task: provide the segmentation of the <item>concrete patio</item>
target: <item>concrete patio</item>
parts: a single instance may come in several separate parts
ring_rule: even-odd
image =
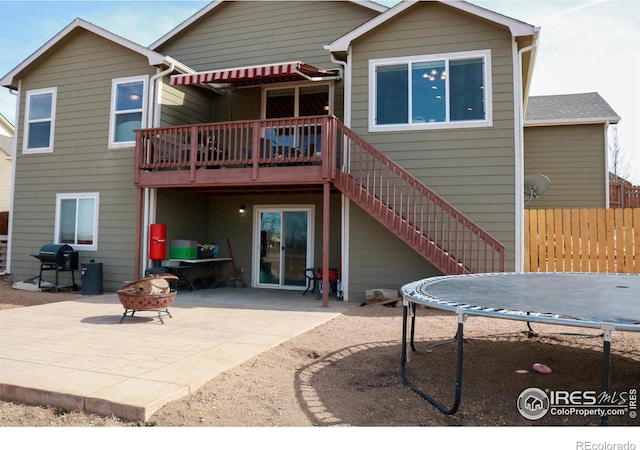
[[[218,375],[295,336],[314,328],[356,305],[331,299],[327,308],[312,294],[303,297],[300,291],[279,291],[244,288],[221,288],[178,293],[173,305],[169,308],[172,318],[165,317],[162,325],[155,311],[140,311],[120,323],[124,310],[115,293],[35,306],[0,311],[0,399],[51,406],[137,421],[146,421],[163,405],[193,392]]]

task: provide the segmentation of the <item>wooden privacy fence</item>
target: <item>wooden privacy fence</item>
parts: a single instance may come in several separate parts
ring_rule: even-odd
[[[620,183],[621,184],[610,184],[609,188],[610,196],[610,208],[640,208],[640,186],[625,185]]]
[[[0,235],[7,235],[8,233],[8,224],[9,212],[7,211],[0,211]]]
[[[525,210],[524,218],[525,234],[525,272],[588,272],[611,273],[640,273],[640,208],[616,209],[583,209]]]

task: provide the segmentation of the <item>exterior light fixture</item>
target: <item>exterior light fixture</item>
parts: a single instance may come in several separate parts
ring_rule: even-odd
[[[238,211],[238,212],[242,214],[245,213],[246,210],[245,205],[240,205]]]

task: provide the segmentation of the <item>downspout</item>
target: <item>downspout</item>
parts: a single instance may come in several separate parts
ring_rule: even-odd
[[[144,188],[143,191],[142,245],[142,254],[140,261],[141,274],[144,275],[148,265],[148,254],[149,230],[152,218],[152,204],[153,202],[153,218],[155,221],[155,189],[152,193],[150,188]],[[149,85],[148,106],[148,111],[146,119],[146,128],[153,128],[159,118],[158,108],[156,108],[157,102],[155,101],[156,83],[165,76],[171,74],[175,69],[175,64],[171,63],[169,68],[151,77]]]
[[[349,220],[350,203],[343,193],[341,196],[341,254],[341,278],[343,297],[344,302],[349,300]],[[331,53],[331,61],[341,66],[341,73],[344,84],[343,102],[344,112],[344,125],[350,128],[351,120],[351,47],[349,47],[346,62],[337,59]]]
[[[609,150],[609,138],[608,131],[609,133],[610,120],[607,119],[605,123],[604,129],[605,133],[604,142],[605,155],[604,155],[606,163],[607,170],[605,172],[605,208],[608,209],[610,208],[610,199],[611,195],[610,192],[610,185],[609,174],[610,170],[609,163],[610,165]],[[621,202],[623,198],[623,192],[621,192]],[[620,207],[623,207],[623,204],[621,203]]]
[[[347,100],[350,99],[351,84],[351,80],[348,63],[337,59],[332,52],[330,55],[332,62],[341,66],[340,71],[340,76],[344,82],[344,92],[343,96],[344,112],[344,118],[343,123],[348,127],[350,126],[351,114],[351,107]],[[347,58],[350,59],[350,48],[349,50],[349,54]]]
[[[0,275],[11,274],[12,237],[12,231],[14,208],[14,198],[17,163],[17,159],[18,137],[15,132],[19,129],[19,121],[20,108],[19,95],[21,91],[21,79],[18,84],[18,91],[11,89],[9,89],[10,94],[16,96],[14,134],[12,146],[12,167],[11,169],[12,173],[9,197],[10,201],[9,210],[8,226],[7,245],[6,266],[4,271],[0,273]]]
[[[155,112],[154,109],[155,101],[154,103],[155,83],[156,81],[171,73],[175,70],[175,64],[171,63],[168,69],[158,73],[150,78],[150,82],[148,104],[148,109],[150,113]],[[154,124],[155,114],[147,114],[147,128],[152,128]]]
[[[523,98],[524,92],[522,81],[522,57],[524,53],[533,50],[538,44],[538,38],[534,33],[534,39],[532,44],[519,50],[517,54],[517,85],[518,89],[514,89],[516,93],[514,100],[516,103],[518,111],[516,127],[518,138],[516,142],[515,160],[516,174],[515,180],[516,186],[515,191],[516,195],[515,202],[516,208],[515,225],[515,242],[516,242],[514,259],[515,261],[515,272],[524,272],[524,120],[526,99]],[[515,39],[513,44],[517,46]]]

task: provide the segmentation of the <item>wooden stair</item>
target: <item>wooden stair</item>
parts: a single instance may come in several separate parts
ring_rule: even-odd
[[[505,248],[502,244],[458,210],[385,155],[378,151],[351,130],[336,120],[335,143],[336,166],[333,183],[342,193],[444,274],[449,275],[488,272],[503,272],[505,268]]]

